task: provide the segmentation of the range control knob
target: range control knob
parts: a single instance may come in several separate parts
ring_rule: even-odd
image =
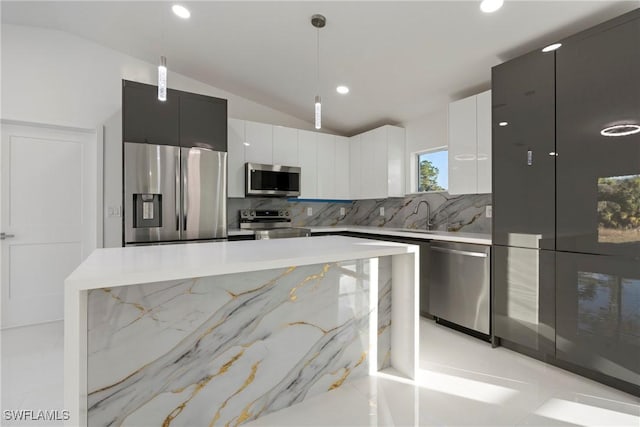
[[[287,218],[290,214],[288,210],[286,211],[285,212],[285,216],[287,216]]]
[[[241,216],[243,217],[247,217],[249,215],[249,211],[248,210],[244,210],[241,212]]]
[[[280,210],[278,213],[278,216],[283,217],[284,215],[284,211]]]
[[[256,216],[256,212],[255,210],[251,210],[250,212],[250,216],[256,217],[254,216]]]

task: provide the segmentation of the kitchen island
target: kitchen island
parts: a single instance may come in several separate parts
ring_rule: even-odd
[[[65,280],[65,407],[71,411],[70,425],[238,425],[299,402],[311,396],[338,388],[346,381],[390,367],[401,375],[414,378],[418,361],[418,247],[410,245],[338,236],[256,241],[201,243],[105,249],[97,250]]]

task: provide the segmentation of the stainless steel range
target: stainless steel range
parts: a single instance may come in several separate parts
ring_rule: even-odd
[[[240,229],[254,230],[256,240],[297,237],[307,237],[311,234],[308,228],[293,227],[291,218],[290,211],[286,209],[274,210],[262,210],[244,209],[239,211],[240,221]]]

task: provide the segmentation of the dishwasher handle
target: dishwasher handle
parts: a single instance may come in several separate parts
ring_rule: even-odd
[[[475,257],[486,258],[488,257],[488,254],[483,252],[476,252],[459,250],[453,249],[449,249],[435,246],[431,246],[431,250],[439,252],[460,255]]]

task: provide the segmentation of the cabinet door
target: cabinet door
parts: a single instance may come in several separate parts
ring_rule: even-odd
[[[387,157],[386,161],[387,167],[387,197],[403,197],[405,194],[405,170],[404,166],[405,154],[405,129],[394,126],[385,126],[387,133]]]
[[[157,100],[157,87],[150,85],[135,82],[123,81],[123,138],[125,142],[131,142],[179,146],[179,97],[176,91],[168,90],[167,101],[161,101]]]
[[[180,120],[179,124],[180,134],[180,145],[187,148],[192,147],[206,148],[216,151],[227,152],[227,100],[195,94],[180,92]]]
[[[492,169],[491,154],[492,134],[491,130],[492,126],[491,117],[491,91],[486,91],[476,96],[477,137],[477,193],[491,193],[492,189],[491,184],[491,177]]]
[[[568,39],[557,52],[557,145],[558,151],[557,168],[557,250],[586,253],[637,256],[640,252],[640,133],[614,137],[601,135],[602,129],[619,124],[640,124],[640,17],[625,23],[615,22],[605,24],[604,28],[597,28],[583,36]]]
[[[317,198],[317,138],[318,134],[315,132],[300,130],[298,132],[298,142],[299,162],[301,170],[301,193],[300,198]]]
[[[369,174],[370,192],[370,198],[384,198],[388,197],[388,163],[387,130],[385,126],[371,131],[367,145],[363,145],[363,150],[370,150],[372,155],[372,162],[369,164],[364,164],[362,168],[370,168]]]
[[[324,199],[331,199],[335,198],[335,176],[336,172],[335,155],[335,136],[326,134],[318,134],[317,143],[317,197]]]
[[[557,278],[557,358],[630,383],[640,387],[640,305],[640,265],[637,260],[614,257],[561,252],[556,252]]]
[[[337,136],[335,138],[335,185],[333,198],[340,199],[350,199],[350,172],[349,168],[350,162],[350,149],[349,138]]]
[[[277,165],[294,166],[299,166],[298,155],[298,133],[297,129],[289,128],[281,126],[273,126],[273,163]]]
[[[245,147],[245,161],[247,162],[263,164],[273,164],[273,126],[268,124],[246,121],[245,126],[245,136],[247,145]]]
[[[382,172],[374,170],[375,160],[375,154],[373,144],[374,136],[373,131],[369,131],[360,135],[360,150],[361,168],[360,166],[361,175],[360,184],[361,182],[360,193],[362,199],[370,199],[374,198],[375,190],[375,174]]]
[[[493,68],[492,75],[492,101],[493,143],[492,152],[493,174],[493,244],[546,249],[555,249],[555,137],[555,65],[554,54],[536,51]]]
[[[494,297],[494,326],[495,336],[531,349],[541,357],[555,354],[555,256],[553,251],[501,246],[493,245],[492,270]]]
[[[361,189],[362,176],[361,165],[362,161],[361,152],[361,135],[357,135],[349,138],[349,170],[350,192],[350,198],[356,200],[362,198],[362,187]]]
[[[449,142],[448,151],[449,161],[448,174],[449,194],[477,194],[477,164],[476,160],[477,146],[476,97],[470,97],[449,104]]]
[[[245,121],[229,118],[228,121],[228,193],[229,197],[245,197],[245,178],[244,173],[245,155]]]

